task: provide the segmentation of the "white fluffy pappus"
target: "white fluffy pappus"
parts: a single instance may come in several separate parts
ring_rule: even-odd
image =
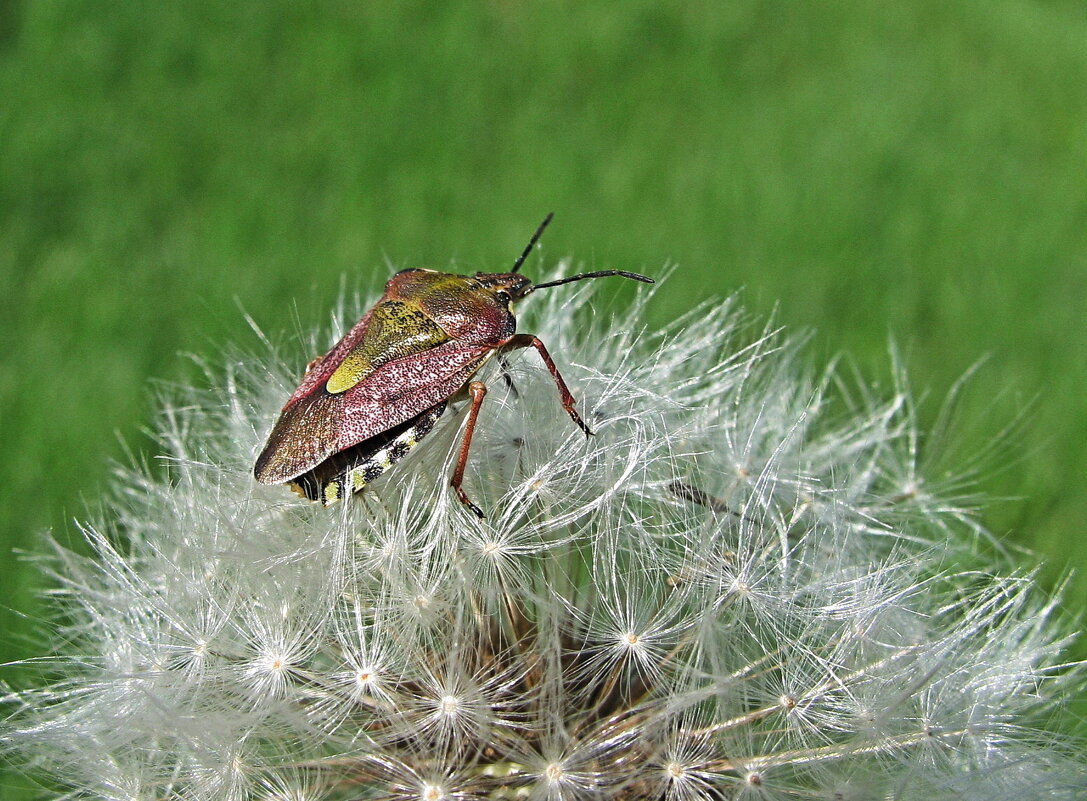
[[[927,477],[911,400],[901,387],[883,400],[830,370],[818,376],[804,366],[799,345],[770,328],[754,329],[734,302],[703,306],[660,333],[645,333],[640,321],[649,290],[616,320],[593,311],[594,282],[535,295],[524,306],[520,329],[539,334],[556,358],[594,435],[587,439],[563,412],[553,383],[532,352],[511,357],[511,390],[492,367],[464,489],[488,516],[481,521],[459,503],[448,484],[465,415],[456,404],[426,441],[363,493],[328,509],[252,480],[252,461],[305,361],[331,344],[324,338],[288,358],[233,359],[209,372],[211,390],[179,389],[164,404],[160,430],[167,470],[123,470],[104,522],[83,527],[94,553],[84,558],[56,544],[51,565],[64,620],[56,629],[60,655],[44,663],[39,687],[7,690],[3,748],[71,798],[134,801],[565,799],[1073,799],[1087,796],[1083,751],[1046,727],[1061,699],[1082,687],[1082,672],[1061,660],[1071,630],[1032,580],[982,556],[964,473]]]

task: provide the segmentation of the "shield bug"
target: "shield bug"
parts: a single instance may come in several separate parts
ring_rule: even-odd
[[[565,412],[588,436],[592,433],[575,409],[575,401],[542,341],[532,334],[518,334],[512,305],[536,290],[591,278],[619,276],[652,284],[653,278],[614,269],[584,273],[538,284],[518,272],[553,216],[547,215],[509,272],[460,275],[421,269],[402,270],[390,279],[381,298],[326,355],[310,362],[300,385],[287,401],[254,468],[255,479],[266,484],[289,483],[308,498],[328,505],[360,489],[390,468],[427,435],[450,403],[468,398],[470,405],[451,485],[462,502],[480,517],[484,515],[461,488],[471,442],[487,386],[473,377],[491,357],[515,349],[531,347],[537,351],[555,383]]]

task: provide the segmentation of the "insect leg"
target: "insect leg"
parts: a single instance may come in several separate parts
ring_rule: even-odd
[[[679,480],[671,482],[667,487],[668,490],[681,499],[704,507],[716,513],[725,513],[752,524],[758,522],[733,509],[724,501],[696,486]]]
[[[578,425],[587,436],[594,435],[574,408],[575,400],[560,374],[558,369],[543,343],[537,336],[529,334],[517,334],[510,339],[506,346],[507,349],[534,347],[539,354],[557,386],[563,407],[574,423]]]
[[[725,502],[694,485],[677,480],[670,483],[667,489],[681,499],[702,506],[715,512],[723,512],[735,514]]]
[[[496,356],[500,369],[500,374],[505,384],[511,395],[515,398],[519,397],[519,393],[512,379],[510,366],[504,354],[500,352]]]
[[[451,484],[461,502],[473,511],[481,519],[485,517],[483,511],[469,499],[462,487],[463,478],[469,451],[480,408],[487,391],[486,385],[479,381],[472,381],[467,388],[471,398],[471,405],[466,423],[460,451]]]

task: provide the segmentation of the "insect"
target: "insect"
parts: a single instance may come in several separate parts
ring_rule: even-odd
[[[554,215],[548,213],[509,273],[452,274],[422,269],[402,270],[390,279],[381,298],[327,354],[310,362],[300,385],[288,399],[254,467],[254,478],[265,484],[288,483],[307,498],[329,505],[366,486],[397,463],[431,431],[449,404],[467,398],[470,404],[451,485],[461,502],[482,518],[483,511],[469,499],[462,486],[470,447],[487,386],[473,377],[490,358],[518,348],[534,347],[556,384],[563,409],[587,436],[593,434],[575,409],[575,401],[542,341],[532,334],[518,334],[512,305],[536,290],[591,278],[619,276],[653,284],[650,277],[615,269],[584,273],[538,284],[518,272]]]

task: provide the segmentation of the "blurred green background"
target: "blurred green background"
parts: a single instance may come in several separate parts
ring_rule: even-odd
[[[793,328],[815,328],[813,361],[845,351],[868,376],[887,384],[888,338],[902,346],[914,388],[939,398],[979,356],[991,356],[967,393],[965,453],[981,449],[1024,408],[1026,431],[1002,447],[980,487],[992,495],[1024,498],[992,503],[983,518],[996,534],[1042,552],[1050,587],[1071,566],[1086,567],[1087,371],[1087,5],[1078,0],[991,0],[983,5],[940,0],[783,2],[298,3],[1,2],[0,9],[0,411],[1,661],[35,655],[42,580],[33,568],[7,557],[14,548],[38,549],[42,529],[78,540],[71,523],[109,482],[110,462],[151,447],[141,432],[155,413],[147,382],[193,374],[184,352],[215,355],[225,342],[256,346],[239,305],[274,335],[323,323],[344,275],[376,288],[396,265],[505,269],[546,210],[558,213],[545,241],[545,255],[659,274],[666,263],[680,265],[654,303],[657,323],[708,297],[744,289],[744,304]],[[1087,584],[1082,572],[1071,584],[1068,607],[1082,612]],[[4,797],[19,798],[18,780],[9,778]]]

